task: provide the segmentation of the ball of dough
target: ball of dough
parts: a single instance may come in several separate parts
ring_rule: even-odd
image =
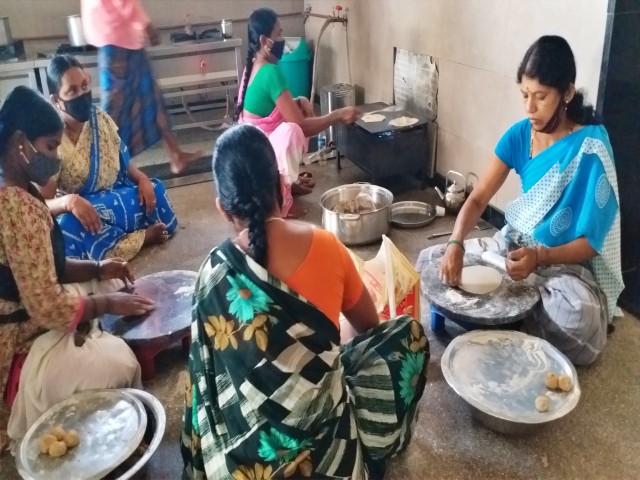
[[[56,437],[50,434],[45,434],[40,437],[39,441],[39,445],[41,453],[45,454],[48,453],[50,445],[58,440],[57,439]]]
[[[49,448],[49,455],[52,457],[60,457],[66,454],[67,450],[67,447],[64,442],[60,441],[55,441],[57,442],[52,443],[50,447]]]
[[[572,387],[573,387],[571,378],[567,375],[560,375],[558,378],[558,385],[560,389],[566,392],[567,392],[571,391]]]
[[[554,390],[558,388],[558,375],[552,372],[548,372],[545,378],[545,384],[547,388]]]
[[[55,436],[58,441],[62,441],[63,440],[66,433],[64,429],[60,426],[55,426],[49,433],[49,434]]]
[[[69,430],[66,434],[64,438],[64,442],[68,448],[72,448],[78,445],[79,443],[79,437],[78,432],[74,430]]]
[[[545,412],[549,410],[549,398],[544,395],[540,395],[542,396],[538,396],[535,400],[535,405],[536,409],[540,412]]]

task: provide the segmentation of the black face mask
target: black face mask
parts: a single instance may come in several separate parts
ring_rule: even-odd
[[[29,160],[23,152],[20,153],[28,165],[28,172],[29,180],[41,186],[46,185],[50,178],[60,171],[61,165],[61,159],[57,157],[50,157],[40,152],[29,142],[29,144],[35,155]]]
[[[270,52],[278,61],[282,58],[284,51],[285,44],[285,40],[273,41],[272,39],[272,44]]]
[[[63,100],[67,114],[68,114],[76,120],[83,123],[90,119],[92,106],[92,92],[89,91],[71,100]]]

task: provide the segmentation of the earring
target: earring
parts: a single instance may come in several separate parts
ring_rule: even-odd
[[[24,149],[23,145],[19,145],[19,151],[22,155],[24,150]]]
[[[565,109],[564,107],[565,112],[567,111],[568,107],[569,100],[565,100]]]

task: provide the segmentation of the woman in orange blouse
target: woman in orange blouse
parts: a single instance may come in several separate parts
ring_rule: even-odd
[[[0,452],[7,446],[7,429],[8,406],[13,403],[9,432],[11,438],[21,438],[26,430],[47,408],[78,390],[93,388],[125,387],[140,383],[139,367],[132,352],[123,341],[91,327],[92,320],[106,313],[125,315],[141,315],[153,308],[153,302],[140,296],[121,293],[100,294],[105,290],[96,280],[133,282],[133,277],[127,263],[118,259],[96,262],[65,259],[62,236],[45,203],[34,184],[44,185],[60,168],[60,161],[56,155],[63,131],[63,122],[53,106],[36,92],[26,87],[18,87],[9,94],[0,111],[0,386],[4,401],[0,401]],[[62,285],[93,281],[83,288]],[[93,294],[82,296],[78,292]]]

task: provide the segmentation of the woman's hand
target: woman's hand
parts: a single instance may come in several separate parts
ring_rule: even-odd
[[[145,31],[150,43],[152,46],[156,46],[160,44],[160,35],[158,29],[151,23],[149,23],[146,28]]]
[[[99,215],[97,211],[91,203],[79,195],[77,194],[73,194],[68,197],[67,211],[73,214],[80,222],[85,230],[86,230],[92,234],[98,234],[102,228],[102,223]]]
[[[130,284],[134,284],[135,278],[128,262],[118,258],[113,258],[99,262],[99,280],[105,280],[118,279],[122,280],[126,287]]]
[[[156,206],[156,197],[153,184],[150,179],[146,176],[142,176],[138,182],[138,192],[140,205],[144,205],[146,208],[146,212],[148,216],[155,210]]]
[[[340,121],[345,124],[350,124],[355,122],[360,118],[360,113],[354,106],[344,107],[344,108],[340,109]]]
[[[441,260],[440,271],[440,280],[445,284],[452,286],[456,286],[460,284],[463,264],[464,251],[460,246],[450,242],[446,247],[445,253]]]
[[[107,295],[107,313],[124,316],[135,316],[144,315],[155,308],[155,302],[139,295],[119,292]]]
[[[506,270],[509,275],[514,281],[518,281],[526,279],[537,267],[538,261],[537,251],[533,248],[527,247],[523,247],[509,253],[509,255],[506,261]]]

